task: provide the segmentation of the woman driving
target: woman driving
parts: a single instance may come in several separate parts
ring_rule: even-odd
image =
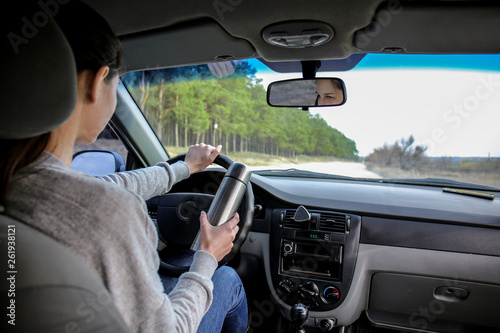
[[[92,143],[107,124],[115,109],[117,100],[116,93],[123,62],[120,43],[105,20],[91,8],[75,0],[61,6],[59,11],[54,17],[70,44],[74,54],[78,73],[76,106],[71,116],[64,124],[52,131],[33,138],[18,140],[1,140],[0,145],[4,157],[0,165],[0,173],[2,186],[1,202],[7,214],[20,220],[62,243],[83,259],[102,281],[112,296],[126,323],[133,332],[219,332],[223,330],[233,332],[245,332],[248,322],[246,296],[240,279],[232,268],[226,267],[217,270],[218,262],[231,250],[238,228],[239,218],[237,214],[228,222],[218,227],[211,226],[203,212],[200,217],[200,246],[193,256],[190,270],[181,276],[167,295],[158,273],[159,257],[156,249],[158,236],[147,210],[145,200],[169,191],[175,183],[209,166],[220,152],[220,148],[202,144],[191,146],[183,162],[172,164],[160,163],[152,167],[96,178],[69,170],[75,142]]]

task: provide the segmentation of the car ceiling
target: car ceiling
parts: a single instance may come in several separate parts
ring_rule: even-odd
[[[346,59],[353,54],[374,52],[407,53],[500,53],[500,3],[489,1],[419,1],[349,0],[275,0],[271,1],[255,0],[212,0],[208,1],[164,0],[83,0],[103,15],[108,21],[122,42],[128,70],[168,67],[204,63],[215,61],[259,57],[271,63],[298,60]],[[326,23],[334,29],[334,37],[324,45],[314,47],[290,49],[269,44],[262,37],[262,30],[269,25],[296,20],[311,20]]]

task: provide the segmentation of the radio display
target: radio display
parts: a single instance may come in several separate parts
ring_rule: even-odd
[[[298,237],[309,239],[316,239],[323,240],[327,240],[329,239],[329,235],[324,233],[320,233],[303,231],[296,231],[296,232],[295,236]]]

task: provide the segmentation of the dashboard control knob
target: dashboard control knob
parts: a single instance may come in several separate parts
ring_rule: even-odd
[[[335,319],[324,319],[320,321],[319,326],[322,331],[325,332],[331,331],[335,325]]]
[[[283,245],[283,251],[285,256],[293,254],[293,243],[291,242],[285,242]]]
[[[299,293],[301,297],[305,300],[311,300],[319,296],[319,291],[318,287],[314,282],[308,281],[299,286]]]
[[[325,288],[323,292],[323,297],[326,302],[330,303],[334,303],[338,302],[340,298],[340,294],[339,290],[335,287],[331,286],[329,286]]]
[[[279,288],[278,290],[280,294],[284,296],[289,294],[293,291],[294,285],[295,284],[291,281],[286,279],[281,281],[280,281],[278,286]]]

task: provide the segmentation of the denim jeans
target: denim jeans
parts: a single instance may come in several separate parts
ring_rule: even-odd
[[[226,266],[222,266],[215,271],[212,280],[214,286],[213,295],[213,301],[208,311],[203,318],[197,331],[199,333],[217,333],[221,332],[240,333],[246,332],[248,321],[248,309],[245,291],[242,283],[237,273],[230,267]],[[188,266],[192,261],[193,252],[189,251],[185,251],[168,260],[169,263],[181,266]],[[179,278],[173,278],[160,275],[166,293],[172,292]]]

